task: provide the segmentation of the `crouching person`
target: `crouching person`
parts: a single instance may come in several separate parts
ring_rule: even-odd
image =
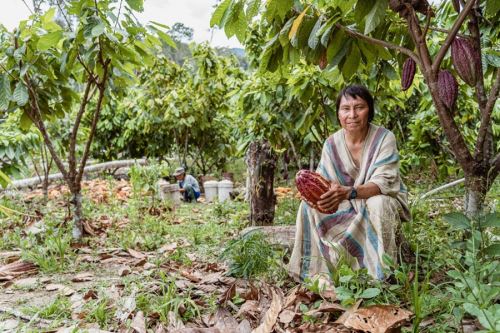
[[[191,175],[186,173],[184,167],[180,167],[175,170],[174,175],[178,181],[179,187],[179,191],[182,193],[184,202],[196,202],[200,195],[200,190],[198,181]]]

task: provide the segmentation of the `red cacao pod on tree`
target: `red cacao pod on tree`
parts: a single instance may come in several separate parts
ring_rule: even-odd
[[[407,58],[404,63],[403,65],[401,79],[401,87],[403,91],[406,91],[411,85],[413,81],[416,69],[416,65],[415,61],[411,58]]]
[[[474,48],[470,41],[464,38],[456,37],[451,45],[451,56],[453,64],[460,78],[470,86],[474,87],[476,83],[478,78],[479,64],[479,55]]]
[[[336,211],[324,211],[320,209],[317,205],[318,200],[320,199],[321,195],[328,191],[330,187],[330,183],[319,174],[308,170],[300,170],[296,175],[295,181],[297,188],[301,195],[303,200],[307,202],[309,206],[310,206],[324,214],[331,214]]]
[[[458,83],[454,77],[449,71],[445,70],[440,70],[438,76],[438,93],[441,100],[449,109],[453,109],[453,107],[457,99],[458,93]]]

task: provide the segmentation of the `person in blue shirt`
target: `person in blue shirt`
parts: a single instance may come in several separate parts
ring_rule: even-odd
[[[175,170],[174,175],[178,181],[179,186],[179,190],[182,194],[185,202],[196,202],[200,195],[200,190],[198,181],[191,175],[186,173],[184,167],[180,167]]]

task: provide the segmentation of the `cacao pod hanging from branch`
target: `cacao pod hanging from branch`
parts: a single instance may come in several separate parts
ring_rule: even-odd
[[[318,200],[320,200],[321,195],[328,191],[330,187],[330,183],[319,174],[308,170],[300,170],[296,175],[295,181],[297,188],[301,195],[303,200],[310,206],[315,209],[325,214],[331,214],[336,211],[324,211],[319,208],[317,204]]]
[[[416,69],[416,65],[415,61],[411,58],[407,58],[404,63],[403,65],[401,79],[401,87],[403,91],[406,91],[411,85],[413,81]]]
[[[458,94],[458,84],[454,76],[447,70],[440,70],[438,76],[438,93],[441,100],[447,107],[448,109],[452,110],[456,102]]]
[[[479,66],[479,55],[474,48],[471,42],[464,38],[456,37],[451,45],[451,56],[454,67],[462,80],[470,86],[474,87],[476,83],[478,78]]]

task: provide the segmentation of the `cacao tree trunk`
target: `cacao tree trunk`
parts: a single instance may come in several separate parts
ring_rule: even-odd
[[[483,176],[480,175],[476,176],[465,176],[465,187],[464,210],[466,215],[470,218],[474,217],[478,215],[482,212],[485,198],[487,193],[489,189],[486,175]]]
[[[75,189],[71,191],[72,196],[71,203],[73,207],[73,224],[72,233],[73,239],[80,239],[83,235],[83,225],[82,220],[83,216],[82,207],[82,199],[81,190]]]
[[[247,169],[249,184],[250,216],[251,226],[272,225],[275,211],[276,198],[273,187],[274,177],[277,161],[277,156],[267,141],[253,141],[249,146],[246,154],[245,161],[247,165]]]

